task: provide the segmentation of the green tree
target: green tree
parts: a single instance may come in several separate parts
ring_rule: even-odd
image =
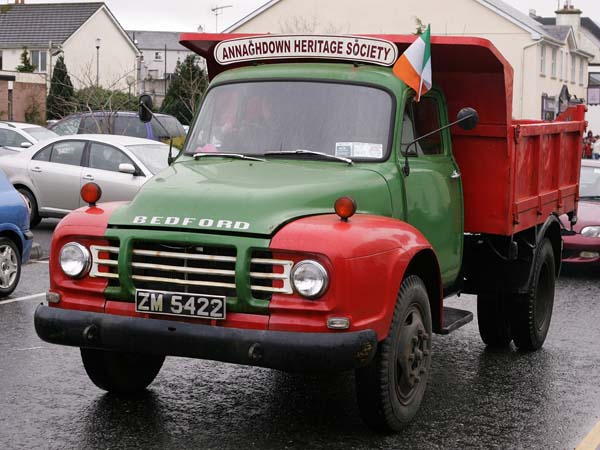
[[[161,106],[161,112],[172,115],[179,119],[183,124],[190,124],[195,114],[208,83],[207,75],[199,66],[196,62],[194,55],[188,55],[182,63],[178,62],[176,66],[174,77],[170,84],[163,102]]]
[[[47,119],[60,119],[71,113],[75,110],[76,103],[74,89],[64,61],[64,57],[61,54],[58,58],[53,72],[49,94],[47,98]]]
[[[16,72],[32,73],[36,70],[36,66],[32,64],[30,58],[29,53],[27,47],[23,47],[23,50],[20,57],[21,61],[20,65],[16,67]]]

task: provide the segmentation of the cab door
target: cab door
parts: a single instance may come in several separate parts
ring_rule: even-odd
[[[464,221],[462,185],[459,169],[452,155],[449,130],[438,131],[426,137],[407,149],[408,143],[437,129],[447,123],[447,115],[441,94],[435,91],[431,91],[418,102],[412,96],[407,99],[403,112],[399,163],[400,169],[404,164],[404,152],[408,150],[410,174],[404,177],[406,201],[406,215],[407,221],[421,231],[433,246],[439,261],[444,287],[451,285],[456,279],[460,270],[462,260]]]

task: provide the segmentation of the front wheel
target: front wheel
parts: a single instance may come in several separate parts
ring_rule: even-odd
[[[15,243],[11,239],[4,237],[0,237],[0,298],[10,295],[16,288],[20,278],[21,270],[21,255]]]
[[[142,391],[155,379],[163,364],[165,357],[161,356],[116,352],[85,348],[81,348],[81,356],[84,367],[91,381],[100,388],[107,391],[122,394],[129,394]]]
[[[536,350],[542,347],[548,332],[552,315],[555,286],[555,262],[553,249],[549,240],[545,238],[538,248],[535,258],[534,265],[533,282],[530,290],[527,294],[516,296],[512,316],[511,325],[514,341],[517,347],[523,350]]]
[[[411,275],[404,280],[400,288],[388,337],[380,343],[374,360],[367,366],[356,370],[356,387],[358,404],[361,417],[373,429],[386,432],[401,430],[410,422],[417,412],[423,398],[430,370],[432,322],[427,290],[422,280],[417,276]]]

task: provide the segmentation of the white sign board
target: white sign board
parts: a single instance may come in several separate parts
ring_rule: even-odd
[[[247,38],[241,38],[223,41],[217,44],[214,51],[214,55],[217,62],[222,65],[251,61],[270,59],[303,59],[307,58],[348,60],[386,66],[390,66],[394,64],[398,56],[397,46],[390,41],[374,38],[346,36],[306,35],[267,35]]]

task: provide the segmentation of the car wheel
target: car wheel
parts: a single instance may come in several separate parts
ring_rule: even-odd
[[[389,334],[379,345],[375,359],[367,366],[356,370],[356,388],[358,404],[361,417],[371,428],[382,432],[398,431],[407,426],[419,409],[425,390],[430,371],[432,322],[428,295],[423,281],[417,276],[411,275],[403,281],[398,295]]]
[[[38,206],[35,197],[32,192],[28,189],[20,186],[17,190],[24,196],[28,204],[30,212],[30,228],[33,228],[39,224],[41,220],[38,210]]]
[[[19,281],[21,272],[21,255],[15,243],[11,240],[5,237],[0,237],[0,297],[5,297],[11,294],[15,289]]]
[[[120,394],[130,394],[142,391],[153,381],[159,372],[164,362],[165,356],[144,355],[135,353],[125,353],[85,348],[81,348],[81,356],[84,367],[91,381],[100,388],[107,391]]]
[[[510,324],[510,309],[511,305],[510,298],[497,294],[479,294],[477,297],[477,312],[479,333],[484,343],[488,346],[494,348],[504,348],[508,346],[512,340],[512,336]]]
[[[555,262],[553,249],[549,240],[546,237],[539,247],[535,257],[532,288],[527,294],[516,296],[514,300],[514,309],[511,315],[511,325],[514,342],[519,349],[526,350],[536,350],[542,347],[548,332],[551,320],[553,307],[555,286]]]

